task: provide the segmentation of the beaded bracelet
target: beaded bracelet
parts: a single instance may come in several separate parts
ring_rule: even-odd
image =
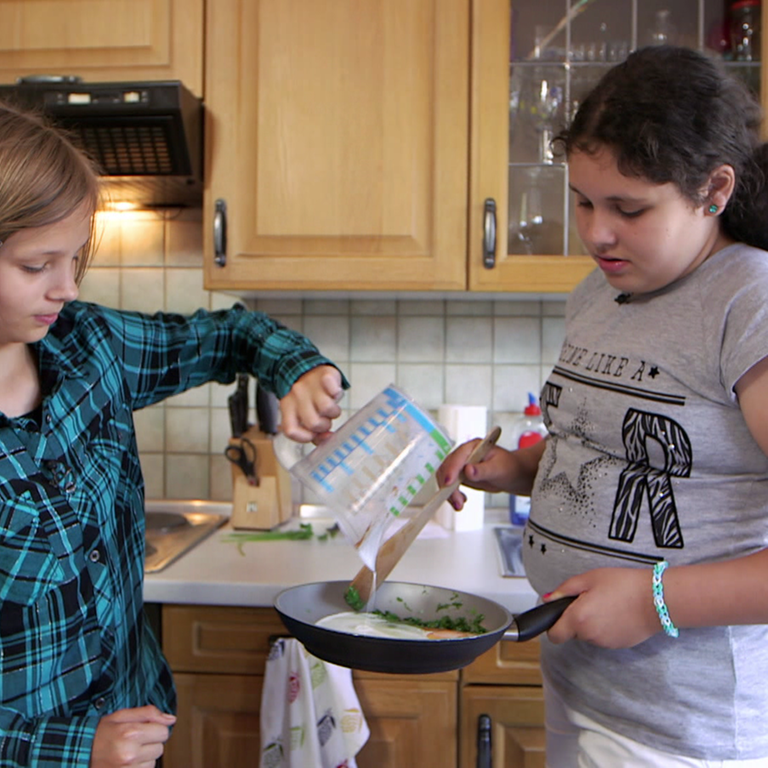
[[[654,605],[664,632],[670,637],[677,638],[679,635],[679,631],[672,622],[664,599],[664,594],[662,580],[662,576],[665,570],[670,565],[666,560],[655,563],[653,570],[653,581],[652,579]]]

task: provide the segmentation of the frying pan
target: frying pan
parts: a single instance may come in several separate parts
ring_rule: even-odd
[[[481,613],[486,633],[467,637],[417,640],[373,637],[344,632],[316,625],[318,620],[330,615],[351,610],[344,598],[349,585],[348,581],[306,583],[285,590],[275,597],[274,605],[282,621],[291,634],[303,644],[309,653],[327,662],[354,669],[396,674],[421,674],[443,672],[462,668],[503,639],[522,641],[530,639],[550,628],[575,598],[569,597],[543,604],[514,617],[503,606],[486,598],[447,588],[404,582],[386,582],[377,590],[375,608],[382,611],[391,611],[401,618],[415,617],[427,622],[447,615],[455,618],[464,617],[471,621]]]

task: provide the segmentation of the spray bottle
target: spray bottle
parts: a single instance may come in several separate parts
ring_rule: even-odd
[[[530,392],[528,396],[529,403],[525,408],[522,415],[515,425],[515,430],[513,434],[513,445],[516,441],[517,448],[524,448],[534,444],[545,438],[548,434],[542,418],[541,409],[535,396]],[[530,497],[511,495],[509,500],[510,518],[511,525],[524,526],[530,513]]]

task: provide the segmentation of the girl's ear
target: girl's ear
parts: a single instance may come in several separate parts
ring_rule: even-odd
[[[733,167],[727,164],[724,164],[714,169],[710,175],[705,195],[704,205],[711,210],[711,206],[716,206],[718,212],[721,212],[726,206],[733,192],[735,185],[735,173]]]

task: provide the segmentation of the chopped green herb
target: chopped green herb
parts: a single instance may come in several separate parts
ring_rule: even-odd
[[[390,622],[398,622],[426,628],[453,630],[463,632],[468,632],[474,634],[483,634],[488,631],[482,624],[484,617],[481,613],[470,621],[465,617],[458,617],[454,618],[446,616],[431,621],[427,621],[411,616],[401,618],[396,614],[390,611],[382,611],[377,609],[372,612]]]
[[[365,605],[356,587],[350,586],[345,593],[345,602],[355,611],[360,611],[364,609]]]

